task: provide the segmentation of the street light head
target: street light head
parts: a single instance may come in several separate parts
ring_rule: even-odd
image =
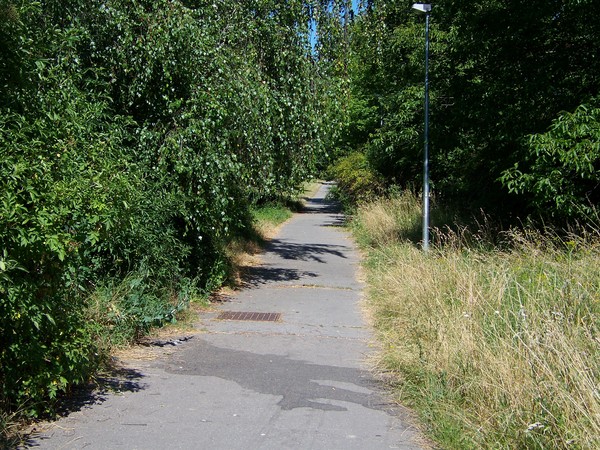
[[[414,3],[412,6],[412,8],[425,13],[429,13],[431,11],[432,7],[432,5],[431,4],[421,3]]]

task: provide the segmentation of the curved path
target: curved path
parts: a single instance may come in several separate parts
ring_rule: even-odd
[[[324,184],[302,213],[295,215],[269,244],[262,258],[263,263],[250,271],[245,289],[225,299],[218,311],[201,314],[199,328],[204,331],[182,345],[172,354],[154,361],[138,363],[136,368],[126,370],[117,385],[119,393],[111,393],[60,420],[42,434],[32,438],[29,443],[36,448],[93,449],[123,448],[130,449],[356,449],[420,448],[416,432],[402,418],[403,413],[381,395],[376,382],[364,367],[370,336],[360,312],[361,284],[355,279],[360,257],[348,235],[339,226],[344,218],[326,197],[329,186]],[[219,315],[225,311],[243,313],[230,321]],[[251,316],[250,312],[271,313]]]

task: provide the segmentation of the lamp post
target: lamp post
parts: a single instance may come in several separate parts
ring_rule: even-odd
[[[423,3],[415,3],[411,6],[417,10],[424,13],[426,18],[425,37],[425,118],[424,141],[423,176],[423,222],[422,247],[424,251],[428,251],[429,247],[429,79],[428,75],[429,69],[429,21],[432,5]]]

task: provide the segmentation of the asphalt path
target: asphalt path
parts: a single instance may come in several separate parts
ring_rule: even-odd
[[[421,447],[418,433],[410,424],[406,413],[382,394],[381,387],[366,367],[366,359],[373,350],[369,345],[371,336],[361,311],[362,284],[357,279],[359,254],[348,234],[340,227],[344,219],[335,204],[325,197],[330,186],[325,183],[303,211],[294,216],[268,245],[262,257],[262,263],[248,271],[244,288],[229,296],[212,311],[200,314],[198,326],[200,332],[168,354],[154,360],[128,362],[119,375],[111,380],[112,388],[82,401],[77,409],[29,438],[27,447],[45,449],[266,449],[416,449]],[[220,315],[225,311],[243,313],[230,321]],[[252,312],[268,314],[249,316]]]

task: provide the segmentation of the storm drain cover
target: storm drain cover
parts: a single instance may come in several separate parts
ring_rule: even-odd
[[[280,320],[281,316],[281,313],[275,313],[253,312],[246,312],[224,311],[216,319],[225,320],[248,321],[265,321],[274,322]]]

